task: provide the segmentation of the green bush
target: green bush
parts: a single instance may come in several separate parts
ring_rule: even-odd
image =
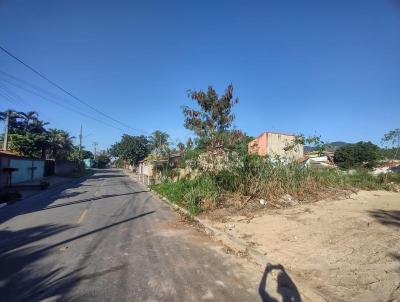
[[[359,142],[355,144],[348,144],[341,147],[335,151],[334,158],[335,162],[339,167],[347,169],[351,168],[355,168],[364,167],[370,169],[376,166],[378,161],[382,156],[382,154],[379,147],[370,142]]]
[[[166,182],[151,186],[155,191],[169,199],[172,202],[189,210],[193,214],[197,214],[211,205],[215,205],[218,200],[219,194],[218,188],[212,179],[209,175],[203,175],[193,180],[186,179],[175,182]],[[208,205],[204,204],[208,201]]]

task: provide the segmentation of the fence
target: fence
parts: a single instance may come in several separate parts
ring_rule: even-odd
[[[149,176],[145,174],[141,173],[134,173],[135,180],[140,183],[144,184],[146,186],[150,186],[148,185],[152,184],[152,178]]]

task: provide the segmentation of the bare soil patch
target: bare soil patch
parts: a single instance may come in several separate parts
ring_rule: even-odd
[[[280,263],[298,279],[316,290],[329,301],[400,301],[400,193],[381,191],[361,191],[346,198],[342,197],[336,200],[325,200],[317,202],[297,205],[287,208],[271,208],[239,212],[225,210],[214,211],[211,216],[215,227],[245,241],[249,246],[265,254],[267,260]]]

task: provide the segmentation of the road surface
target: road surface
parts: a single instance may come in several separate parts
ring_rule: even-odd
[[[134,182],[119,169],[97,171],[93,176],[51,189],[29,199],[0,209],[0,301],[180,301],[261,301],[258,287],[261,276],[234,256],[223,253],[220,245],[210,240],[207,236],[180,222],[178,216],[169,207],[153,197],[143,186]]]

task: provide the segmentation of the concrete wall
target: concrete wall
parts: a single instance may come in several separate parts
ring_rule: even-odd
[[[296,160],[303,157],[303,146],[296,146],[293,150],[289,151],[285,151],[285,148],[289,145],[295,140],[295,136],[291,135],[284,134],[271,132],[265,132],[259,136],[248,144],[248,152],[251,154],[258,154],[259,156],[263,156],[267,155],[272,156],[279,156],[287,159]]]
[[[72,173],[73,172],[74,172],[77,167],[75,162],[69,161],[56,161],[55,164],[55,175],[67,175]]]
[[[300,159],[303,155],[303,146],[297,146],[289,151],[285,151],[285,148],[293,143],[296,137],[292,135],[281,134],[277,133],[267,133],[267,154],[271,156],[279,156],[283,158],[294,160]]]
[[[251,154],[257,154],[260,156],[265,156],[267,153],[267,133],[264,132],[264,133],[259,136],[248,144],[248,152]]]
[[[17,159],[9,159],[9,168],[17,168],[18,170],[12,173],[12,184],[15,184],[21,182],[37,180],[43,178],[44,174],[44,160]]]

